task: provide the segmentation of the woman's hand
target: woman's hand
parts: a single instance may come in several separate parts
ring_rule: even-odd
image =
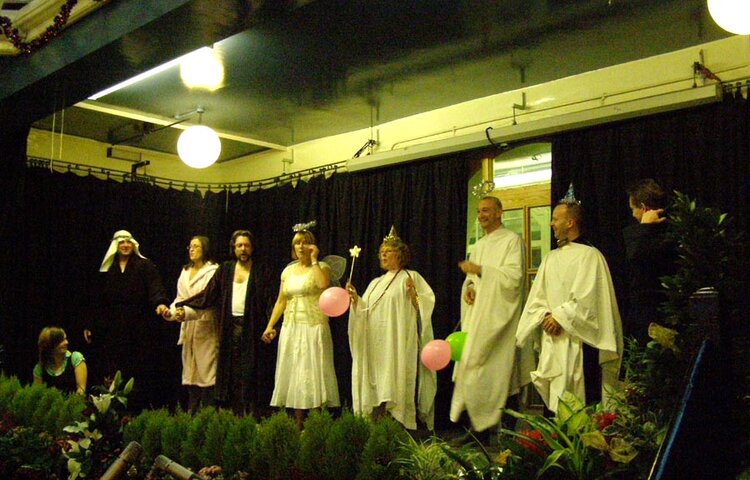
[[[267,328],[262,335],[262,341],[268,344],[270,344],[275,338],[277,334],[277,331],[273,328]]]
[[[310,255],[311,262],[316,262],[318,261],[319,249],[316,244],[307,244],[306,247]]]
[[[347,282],[346,287],[346,289],[349,294],[351,300],[354,305],[356,305],[356,303],[359,297],[357,293],[356,289],[352,283],[351,282]]]
[[[418,309],[418,297],[413,280],[409,277],[406,282],[407,293],[413,306]]]

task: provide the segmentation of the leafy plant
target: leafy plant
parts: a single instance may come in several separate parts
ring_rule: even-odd
[[[445,441],[437,437],[431,437],[423,442],[418,442],[410,436],[401,448],[397,458],[393,462],[394,466],[398,468],[399,476],[411,480],[451,480],[460,478],[458,465],[446,452],[451,448]]]
[[[91,394],[87,399],[87,407],[83,412],[84,420],[75,422],[63,429],[69,434],[67,440],[67,448],[64,454],[68,459],[69,480],[74,480],[78,478],[95,478],[101,475],[109,464],[121,452],[123,426],[127,423],[127,418],[123,414],[127,406],[127,395],[131,392],[134,382],[132,378],[124,384],[119,370],[108,388],[102,388],[103,393],[97,395]]]
[[[508,414],[524,421],[531,427],[531,431],[517,432],[505,429],[503,443],[515,455],[538,466],[537,479],[549,473],[562,473],[562,478],[573,478],[582,480],[601,478],[605,476],[611,477],[628,472],[630,463],[638,453],[630,442],[620,435],[615,435],[609,428],[618,415],[614,412],[606,412],[597,407],[587,407],[571,393],[567,392],[561,397],[556,416],[552,419],[534,415],[524,414],[511,410],[505,410]],[[507,442],[509,436],[514,442]]]
[[[698,207],[696,201],[681,192],[675,192],[675,199],[669,209],[669,228],[667,232],[668,240],[678,246],[678,269],[675,274],[661,279],[667,294],[667,300],[662,306],[662,312],[666,314],[666,322],[672,325],[683,325],[690,318],[689,305],[690,296],[699,289],[705,287],[713,287],[725,294],[732,290],[736,285],[734,279],[740,278],[735,270],[740,263],[737,257],[741,237],[733,232],[729,215],[707,207]]]
[[[19,470],[24,470],[28,472],[35,472],[37,478],[58,478],[65,470],[65,461],[61,454],[61,445],[49,433],[40,433],[28,427],[15,427],[4,433],[0,438],[0,478],[19,478]]]

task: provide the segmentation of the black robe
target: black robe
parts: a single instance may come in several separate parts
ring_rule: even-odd
[[[168,360],[173,341],[167,341],[164,334],[166,322],[154,312],[159,304],[169,305],[169,299],[163,286],[157,267],[149,260],[132,254],[127,263],[125,269],[121,272],[117,254],[108,271],[102,274],[98,298],[94,301],[96,309],[88,319],[88,327],[92,332],[92,344],[87,364],[91,373],[89,383],[93,386],[101,384],[104,377],[113,377],[117,370],[121,371],[124,380],[135,377],[135,387],[129,398],[129,408],[134,411],[148,406],[159,407],[164,406],[168,396],[164,395],[164,378],[180,374],[166,371],[170,364]]]
[[[233,358],[231,345],[233,338],[232,296],[236,261],[232,260],[222,263],[203,292],[176,304],[177,307],[186,306],[196,309],[218,307],[217,323],[220,334],[215,394],[218,405],[231,407],[235,412],[253,410],[256,414],[268,407],[273,390],[276,349],[262,343],[261,337],[275,302],[275,283],[263,265],[253,261],[245,302],[245,309],[242,321],[242,332],[239,341],[239,358]],[[239,360],[240,364],[238,368],[240,378],[232,378],[233,364]],[[238,384],[244,387],[238,390]]]
[[[648,325],[652,322],[660,322],[659,306],[667,299],[665,289],[662,287],[660,277],[675,274],[677,254],[676,246],[667,239],[668,222],[647,224],[634,224],[626,227],[623,231],[627,260],[628,276],[628,286],[623,319],[623,335],[634,337],[644,344],[648,341]]]

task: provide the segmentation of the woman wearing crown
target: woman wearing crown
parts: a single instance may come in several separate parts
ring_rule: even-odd
[[[262,339],[265,343],[271,343],[277,335],[275,325],[283,314],[284,320],[279,339],[274,390],[271,401],[272,406],[294,409],[296,423],[301,429],[306,410],[324,407],[335,407],[340,405],[338,388],[333,359],[333,344],[328,319],[319,309],[319,299],[322,292],[329,287],[331,279],[331,269],[327,263],[318,260],[319,251],[314,235],[309,229],[314,223],[300,224],[294,226],[295,234],[292,241],[292,257],[295,261],[288,265],[282,273],[278,297]]]
[[[432,431],[434,420],[434,399],[436,391],[436,374],[426,369],[418,359],[422,346],[433,339],[431,317],[435,303],[434,291],[418,272],[406,269],[410,259],[410,249],[398,236],[392,226],[389,236],[385,237],[379,249],[380,266],[386,273],[373,280],[360,298],[351,282],[347,285],[352,301],[349,320],[349,338],[352,357],[352,387],[353,409],[355,413],[376,416],[388,413],[408,429],[416,429],[418,419]]]

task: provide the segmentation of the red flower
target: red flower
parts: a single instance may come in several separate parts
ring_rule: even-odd
[[[614,423],[615,419],[617,418],[617,414],[613,412],[603,412],[592,415],[594,419],[597,423],[599,430],[602,431]]]
[[[543,444],[541,445],[548,446],[542,435],[540,431],[536,430],[532,430],[528,431],[524,431],[518,432],[523,436],[535,441],[529,441],[519,437],[514,438],[517,443],[529,451],[538,455],[541,457],[546,457],[546,454],[538,444]]]
[[[127,416],[123,416],[120,421],[121,425],[127,425],[129,422],[129,417]]]

